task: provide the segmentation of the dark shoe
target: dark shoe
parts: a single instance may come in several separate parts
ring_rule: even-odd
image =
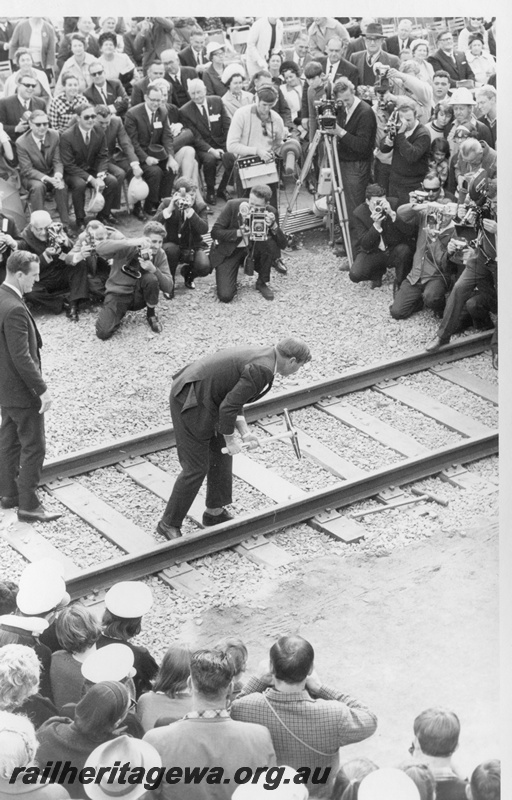
[[[180,270],[181,274],[184,279],[184,283],[186,288],[191,289],[196,289],[195,282],[194,282],[192,269],[188,265],[184,265]]]
[[[140,202],[136,203],[135,203],[131,214],[142,221],[144,221],[146,217],[142,208],[142,204]]]
[[[218,189],[216,193],[216,197],[227,202],[229,198],[228,197],[225,191],[221,189]]]
[[[26,511],[18,508],[18,518],[20,521],[31,522],[48,522],[53,521],[61,517],[62,513],[48,512],[40,505],[38,508],[32,511]]]
[[[430,343],[426,345],[425,350],[428,352],[435,352],[439,350],[443,346],[448,344],[450,340],[449,338],[445,338],[435,337]]]
[[[151,316],[147,316],[147,322],[151,329],[155,333],[160,333],[163,331],[163,327],[158,318],[156,314]]]
[[[287,275],[288,274],[288,270],[286,265],[283,260],[280,258],[274,261],[272,265],[275,270],[279,273],[283,275]]]
[[[224,508],[221,513],[217,515],[211,514],[205,511],[203,514],[202,522],[203,526],[212,526],[226,522],[235,518]]]
[[[86,227],[85,223],[85,219],[77,219],[76,222],[76,233],[79,234],[85,231]]]
[[[157,532],[169,540],[173,540],[182,536],[181,529],[177,527],[169,525],[162,520],[160,520],[156,528]]]
[[[255,287],[262,295],[266,300],[274,300],[274,294],[271,288],[265,283],[258,280]]]
[[[144,205],[144,210],[145,214],[149,216],[153,216],[156,213],[158,206],[151,203]]]
[[[399,282],[395,280],[393,283],[393,298],[395,297],[400,287],[400,286]]]
[[[103,224],[112,226],[117,224],[117,221],[115,217],[111,214],[106,215],[98,214],[96,218],[98,222],[99,221]]]
[[[79,321],[78,305],[77,302],[72,302],[66,310],[66,314],[70,321],[77,322]]]
[[[206,195],[206,203],[211,206],[217,205],[216,204],[217,200],[215,194],[209,191]]]
[[[313,195],[317,194],[316,193],[316,186],[314,182],[310,180],[306,182],[306,188],[309,193]]]
[[[379,279],[373,280],[371,282],[371,289],[374,290],[372,289],[380,288],[382,285],[382,278],[377,278]]]
[[[6,509],[10,509],[15,507],[19,505],[19,500],[18,496],[4,496],[0,498],[0,504],[1,508]]]

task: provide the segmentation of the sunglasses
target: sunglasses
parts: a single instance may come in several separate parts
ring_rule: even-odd
[[[95,72],[90,72],[90,75],[93,77],[98,76],[104,74],[104,70],[100,70]]]
[[[95,114],[86,114],[88,115],[83,115],[82,119],[85,120],[89,120],[94,119],[98,116]]]
[[[22,83],[20,84],[26,88],[31,88],[35,89],[37,85],[36,83]]]
[[[33,125],[36,127],[44,127],[49,126],[49,122],[47,121],[45,122],[33,122]]]

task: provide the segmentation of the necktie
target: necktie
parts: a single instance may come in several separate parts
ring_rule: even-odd
[[[155,116],[156,116],[155,112],[152,113],[151,121],[151,125],[152,131],[154,128],[155,120]]]
[[[197,64],[201,65],[203,62],[203,56],[202,51],[199,51],[197,54],[196,58]]]
[[[207,111],[204,105],[202,106],[201,107],[201,112],[204,119],[206,125],[209,127],[209,121]]]
[[[90,132],[88,131],[86,132],[85,141],[86,145],[89,146],[90,140]]]

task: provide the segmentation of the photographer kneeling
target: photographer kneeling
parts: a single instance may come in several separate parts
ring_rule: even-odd
[[[245,261],[245,272],[250,275],[256,270],[258,277],[255,287],[266,300],[274,300],[274,293],[268,285],[272,263],[280,249],[287,246],[287,238],[279,226],[277,209],[267,203],[271,196],[271,190],[266,184],[252,186],[248,199],[235,199],[227,202],[212,229],[213,244],[210,253],[211,266],[216,270],[216,281],[218,298],[222,302],[230,302],[237,292],[237,275],[240,264]]]
[[[173,197],[163,199],[155,216],[155,220],[163,225],[166,231],[166,236],[163,249],[167,257],[170,271],[174,281],[177,265],[182,264],[181,272],[187,288],[195,289],[194,278],[207,276],[212,270],[206,244],[201,237],[208,232],[207,205],[196,198],[197,186],[184,176],[175,181]]]
[[[142,237],[119,240],[106,240],[96,244],[97,255],[105,259],[113,258],[113,262],[106,286],[106,296],[96,322],[96,333],[99,338],[105,340],[111,337],[120,324],[127,311],[146,308],[148,325],[154,333],[161,333],[162,326],[155,312],[159,297],[160,290],[167,294],[172,294],[173,281],[162,245],[166,230],[160,223],[152,221],[144,226]]]

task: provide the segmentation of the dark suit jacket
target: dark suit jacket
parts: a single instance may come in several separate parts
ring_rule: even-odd
[[[144,96],[146,92],[148,86],[150,82],[149,78],[146,76],[145,78],[135,83],[132,87],[132,91],[130,99],[130,106],[133,107],[140,104],[144,102]]]
[[[358,69],[360,85],[368,85],[365,80],[364,73],[365,60],[367,55],[367,50],[354,53],[350,56],[350,60]],[[400,63],[399,58],[384,51],[381,51],[378,61],[383,64],[399,69]]]
[[[341,58],[336,72],[336,78],[344,76],[347,77],[356,87],[360,84],[359,76],[359,72],[355,65],[343,58]],[[318,60],[326,74],[329,68],[328,59],[326,58],[319,58]]]
[[[273,383],[276,355],[274,347],[250,347],[245,346],[229,348],[204,357],[183,368],[173,376],[171,397],[175,397],[188,386],[188,390],[183,407],[183,411],[198,406],[203,408],[205,426],[214,431],[216,426],[221,434],[233,434],[236,417],[241,414],[244,404],[257,400],[269,391]]]
[[[202,78],[206,86],[208,96],[209,95],[215,95],[221,97],[228,91],[228,87],[223,83],[220,77],[212,65],[202,72]]]
[[[284,51],[284,61],[292,61],[298,65],[299,65],[299,59],[295,51],[296,50],[292,48]],[[301,75],[303,74],[304,70],[308,63],[313,60],[311,53],[307,52],[303,60],[302,65],[300,65]]]
[[[357,37],[350,40],[347,47],[345,53],[345,58],[350,60],[352,55],[357,52],[366,51],[366,44],[365,39],[362,35]]]
[[[339,158],[341,162],[353,161],[371,161],[374,147],[377,128],[377,122],[375,114],[373,110],[369,104],[361,100],[347,122],[344,127],[347,132],[345,136],[338,139],[337,145]]]
[[[206,122],[197,105],[191,100],[180,109],[180,115],[183,125],[191,129],[195,136],[194,146],[197,151],[207,152],[211,147],[226,150],[226,139],[230,124],[230,118],[219,96],[207,96],[206,100],[210,119],[210,127]]]
[[[239,212],[239,207],[242,202],[248,202],[243,198],[238,198],[227,202],[213,226],[211,232],[211,238],[217,242],[210,252],[210,260],[213,267],[215,268],[234,252],[241,240],[237,232],[240,227]],[[278,246],[283,249],[287,246],[287,238],[280,228],[278,227],[275,234],[271,234]],[[278,223],[279,219],[278,213],[273,206],[268,205],[267,209],[275,214]]]
[[[129,108],[129,99],[125,89],[120,81],[115,79],[106,80],[104,87],[106,91],[107,101],[107,106],[113,105],[117,114],[123,116]],[[84,96],[88,98],[94,105],[102,104],[104,106],[105,102],[97,87],[93,84],[84,92]]]
[[[382,235],[377,231],[373,224],[369,207],[366,202],[354,208],[351,221],[354,229],[354,246],[355,254],[360,252],[371,253],[378,253],[381,235],[386,247],[391,248],[401,243],[411,243],[410,231],[397,215],[394,223],[387,214],[382,223]],[[392,208],[395,212],[398,204],[397,198],[387,198]]]
[[[382,45],[382,49],[390,54],[394,55],[398,57],[400,54],[399,38],[398,35],[392,35],[394,36],[387,37]],[[408,37],[406,41],[405,47],[409,48],[415,37]]]
[[[152,144],[157,145],[161,145],[165,148],[167,155],[174,155],[173,143],[173,139],[166,112],[159,108],[157,112],[156,121],[162,122],[162,127],[152,130],[145,103],[142,103],[128,110],[125,119],[125,129],[133,145],[137,157],[141,164],[145,163],[148,156],[147,148]]]
[[[20,121],[26,109],[22,105],[19,100],[17,94],[0,99],[0,121],[3,125],[5,131],[9,136],[12,141],[16,141],[21,134],[19,132],[15,132],[15,128]],[[35,97],[30,102],[29,110],[32,111],[39,109],[46,110],[46,104],[43,99]]]
[[[112,116],[108,127],[105,133],[109,160],[122,160],[126,159],[130,162],[138,161],[133,145],[120,118],[116,116]]]
[[[88,148],[77,123],[70,128],[64,131],[61,136],[60,144],[62,161],[64,166],[64,173],[66,177],[74,176],[83,178],[86,182],[90,175],[96,177],[99,172],[106,171],[108,166],[108,156],[105,133],[94,126],[91,130],[91,137]]]
[[[0,287],[0,373],[2,377],[0,384],[0,406],[21,408],[40,407],[40,396],[48,389],[41,373],[40,349],[42,345],[42,341],[33,318],[23,301],[16,292],[4,283]]]
[[[181,67],[180,72],[179,81],[188,98],[187,103],[190,98],[188,94],[188,81],[198,77],[198,75],[195,69],[190,67]],[[168,99],[168,101],[177,106],[180,107],[185,104],[181,101],[181,103],[176,93],[173,83],[168,74],[165,75],[166,80],[170,83],[171,89]]]
[[[197,66],[197,60],[195,55],[195,51],[192,49],[191,45],[189,45],[178,52],[180,63],[184,66],[194,68]],[[202,52],[203,58],[203,64],[208,61],[206,50],[204,47]]]
[[[39,150],[30,130],[20,136],[17,142],[17,149],[21,178],[23,182],[36,180],[41,181],[44,176],[54,177],[55,171],[63,174],[64,170],[60,153],[60,137],[57,131],[48,128],[44,139],[42,149]]]
[[[16,223],[8,216],[0,212],[0,231],[4,232],[13,237],[18,243],[21,237],[20,233],[17,228]],[[13,251],[13,248],[7,246],[0,250],[0,284],[4,281],[6,273],[6,261]],[[7,229],[4,231],[4,226]]]
[[[194,248],[196,249],[207,246],[203,243],[202,236],[208,232],[208,224],[207,207],[205,203],[200,204],[196,201],[194,205],[194,215],[189,219],[182,220],[180,209],[175,208],[169,219],[163,216],[163,210],[169,206],[172,198],[166,198],[161,203],[154,218],[158,222],[164,225],[166,232],[166,236],[165,241],[179,245],[186,248]]]
[[[447,71],[450,76],[450,83],[451,87],[455,87],[456,83],[463,80],[474,80],[475,76],[468,63],[465,54],[459,51],[454,51],[455,62],[440,49],[426,59],[432,64],[434,71],[443,70]]]

